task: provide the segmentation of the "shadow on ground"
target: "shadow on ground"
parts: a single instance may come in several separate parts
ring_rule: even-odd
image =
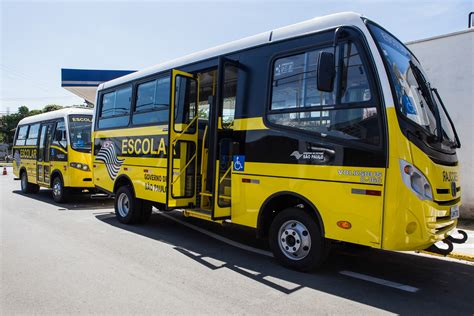
[[[113,208],[113,199],[92,199],[91,194],[87,193],[77,193],[71,194],[67,202],[65,203],[56,203],[52,197],[52,193],[50,189],[40,189],[39,193],[30,194],[26,194],[19,190],[15,190],[11,192],[34,200],[39,201],[53,205],[57,207],[59,211],[70,211],[93,210],[100,210]]]
[[[327,263],[317,272],[309,274],[289,270],[276,263],[273,258],[249,252],[229,245],[190,229],[155,212],[147,224],[142,226],[132,226],[124,225],[117,221],[113,213],[96,215],[97,219],[107,224],[154,240],[172,245],[177,252],[212,270],[229,269],[244,277],[289,295],[304,288],[316,290],[395,313],[426,313],[430,311],[436,314],[453,313],[472,314],[474,310],[471,294],[474,290],[474,267],[460,263],[399,253],[368,249],[361,251],[357,249],[345,248],[332,251]],[[344,276],[338,272],[347,270],[417,287],[419,291],[415,293],[407,292]],[[233,239],[240,241],[249,241],[253,247],[265,248],[265,244],[257,242],[250,232],[233,228]],[[170,215],[217,232],[223,228],[219,225],[186,218],[179,213],[173,211]]]

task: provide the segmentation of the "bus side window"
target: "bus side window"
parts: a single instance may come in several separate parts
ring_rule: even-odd
[[[102,95],[99,115],[98,126],[100,128],[105,128],[124,127],[128,125],[129,121],[130,109],[132,93],[132,89],[131,86],[124,88],[111,92]]]
[[[28,136],[26,140],[26,145],[32,145],[36,146],[39,132],[40,123],[35,124],[31,125],[29,131]]]
[[[53,140],[53,145],[57,145],[62,147],[65,148],[67,147],[67,141],[65,124],[64,120],[61,120],[57,122],[56,128]]]
[[[29,126],[29,125],[20,126],[17,134],[17,137],[15,143],[16,146],[21,146],[25,145],[27,137]]]
[[[231,65],[225,65],[225,78],[223,96],[223,108],[220,114],[222,118],[222,127],[226,129],[232,129],[234,120],[237,88],[237,84],[238,68]],[[215,96],[217,86],[217,70],[214,69],[210,71],[201,73],[200,75],[199,100],[198,115],[200,119],[208,120],[209,116],[209,97]]]
[[[225,67],[223,99],[222,118],[222,127],[226,129],[232,129],[233,127],[235,112],[236,98],[237,88],[238,68],[232,65],[226,65]]]
[[[200,73],[199,76],[199,96],[198,111],[198,115],[199,119],[204,120],[209,120],[209,108],[210,107],[209,103],[210,97],[215,96],[217,77],[217,71],[214,69],[209,71]]]
[[[133,125],[138,125],[162,123],[167,123],[169,118],[170,87],[170,79],[169,76],[160,78],[159,79],[137,85],[137,100],[134,109],[132,121]]]
[[[303,53],[277,59],[274,63],[273,71],[272,96],[270,110],[267,117],[270,122],[287,127],[313,132],[352,141],[356,141],[376,145],[380,144],[381,134],[376,103],[372,96],[372,91],[366,66],[356,44],[351,41],[338,45],[336,57],[337,71],[334,92],[324,92],[317,89],[316,75],[318,58],[320,51],[332,51],[332,47],[309,51]]]
[[[175,92],[174,125],[173,127],[176,132],[181,132],[186,129],[185,133],[194,133],[196,124],[194,122],[191,127],[186,128],[185,126],[191,123],[195,116],[197,116],[196,110],[197,106],[196,102],[197,90],[197,82],[195,79],[177,75],[175,81]]]

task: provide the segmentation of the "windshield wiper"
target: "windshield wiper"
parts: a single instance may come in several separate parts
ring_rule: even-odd
[[[429,106],[432,110],[434,114],[436,123],[436,137],[438,142],[442,142],[443,137],[442,132],[443,130],[441,124],[441,120],[439,110],[435,102],[432,94],[432,90],[429,83],[425,78],[423,74],[419,68],[410,60],[409,62],[416,80],[420,88],[422,94]]]
[[[432,92],[433,91],[437,98],[446,116],[447,117],[453,131],[455,137],[455,141],[453,141],[448,138],[448,142],[450,143],[452,148],[459,148],[462,146],[461,145],[457,132],[451,119],[441,98],[436,88],[431,88]]]

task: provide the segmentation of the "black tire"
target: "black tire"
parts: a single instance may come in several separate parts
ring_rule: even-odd
[[[305,272],[312,271],[320,267],[325,260],[327,256],[329,248],[328,243],[322,235],[321,229],[315,218],[302,209],[298,208],[288,208],[277,214],[271,225],[269,235],[269,243],[274,256],[278,262],[285,266],[296,270]]]
[[[66,203],[69,197],[69,191],[68,189],[64,187],[64,184],[60,176],[56,176],[53,180],[52,185],[52,194],[53,198],[56,203]]]
[[[20,179],[21,189],[22,192],[27,194],[30,193],[38,193],[38,192],[40,188],[37,184],[29,183],[28,180],[27,172],[26,171],[22,171],[20,175]]]
[[[150,219],[152,212],[152,203],[148,201],[144,200],[140,200],[142,201],[140,217],[138,221],[138,223],[144,224],[145,223]]]
[[[130,185],[120,186],[115,195],[114,203],[115,213],[117,218],[121,223],[126,224],[142,224],[148,221],[150,217],[152,210],[152,205],[147,201],[142,200],[135,197],[133,190]]]

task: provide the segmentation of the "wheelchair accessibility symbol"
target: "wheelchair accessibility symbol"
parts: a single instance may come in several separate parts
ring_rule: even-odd
[[[233,158],[233,170],[236,171],[244,171],[245,160],[245,156],[243,155],[234,155]]]

